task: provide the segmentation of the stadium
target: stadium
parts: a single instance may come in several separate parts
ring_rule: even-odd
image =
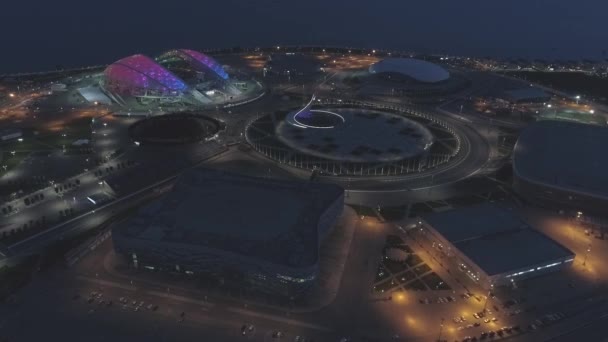
[[[515,191],[528,200],[539,205],[551,207],[560,210],[576,212],[580,211],[599,216],[605,216],[608,205],[608,178],[605,173],[608,168],[608,161],[605,157],[603,147],[608,144],[608,128],[563,121],[543,120],[527,127],[521,134],[515,146],[513,158],[514,184]]]
[[[371,96],[382,96],[391,97],[400,96],[408,98],[412,103],[428,103],[439,102],[447,96],[458,92],[470,86],[471,82],[465,74],[457,70],[447,70],[443,66],[423,60],[411,58],[385,58],[373,64],[365,71],[355,72],[342,80],[347,84],[357,89],[360,95]]]
[[[292,167],[314,171],[331,176],[390,176],[410,174],[440,167],[449,163],[457,157],[460,151],[460,137],[455,128],[431,115],[415,111],[407,111],[397,108],[371,106],[363,103],[338,100],[322,101],[314,97],[302,108],[288,112],[280,112],[262,117],[250,124],[246,133],[249,144],[260,153],[277,162]]]
[[[114,225],[112,235],[116,252],[122,255],[135,268],[153,271],[184,273],[194,277],[207,277],[231,287],[293,297],[301,294],[314,284],[319,270],[319,250],[324,239],[332,230],[343,210],[344,190],[336,185],[305,182],[265,179],[199,168],[189,170],[180,175],[172,190],[163,197],[144,207],[135,216]]]
[[[258,82],[240,73],[238,78],[232,77],[220,63],[211,57],[197,51],[185,49],[179,49],[166,52],[154,59],[141,54],[132,55],[114,62],[105,69],[99,83],[101,92],[115,103],[123,107],[134,109],[154,108],[160,105],[167,106],[222,106],[242,104],[254,100],[264,94],[263,86]],[[96,99],[100,97],[88,87],[82,95],[86,98]]]

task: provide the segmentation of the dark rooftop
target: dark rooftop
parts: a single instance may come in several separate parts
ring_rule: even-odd
[[[545,263],[549,263],[554,260],[574,255],[572,252],[531,227],[524,222],[512,211],[494,204],[485,203],[479,205],[436,213],[427,216],[423,219],[454,246],[490,276]]]
[[[514,171],[517,176],[531,182],[598,197],[608,198],[608,159],[605,155],[604,147],[608,145],[608,128],[599,126],[560,121],[541,121],[527,127],[521,134],[517,142],[514,152]]]
[[[498,233],[526,227],[528,226],[515,215],[507,209],[488,203],[436,213],[425,216],[424,220],[436,230],[447,240],[453,243],[474,239],[490,234]]]
[[[573,253],[564,247],[534,229],[527,229],[516,230],[503,234],[489,235],[481,237],[477,239],[456,243],[455,247],[459,249],[462,253],[466,255],[490,276],[524,268],[530,266],[548,263],[561,258],[573,255]]]
[[[178,244],[202,246],[248,256],[292,267],[310,266],[318,260],[318,242],[317,222],[321,214],[337,199],[343,194],[343,189],[335,185],[296,181],[271,180],[206,169],[193,169],[181,174],[172,191],[160,199],[141,209],[137,215],[119,225],[114,231],[132,238]]]

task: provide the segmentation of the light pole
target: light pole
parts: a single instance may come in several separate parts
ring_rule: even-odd
[[[586,262],[589,254],[591,250],[591,244],[589,244],[587,249],[586,250],[585,257],[583,262],[583,266],[586,266]]]
[[[491,284],[487,294],[486,297],[484,304],[483,311],[481,312],[485,313],[486,311],[488,301],[490,296],[492,292],[493,286],[493,284]]]
[[[444,318],[441,318],[441,320],[439,332],[438,336],[437,341],[441,341],[441,338],[444,325]]]
[[[557,107],[554,112],[554,118],[557,118]],[[550,109],[553,107],[551,106],[553,105],[549,104],[546,106]]]
[[[580,96],[581,95],[577,95],[575,96],[576,102],[577,106],[579,104]]]

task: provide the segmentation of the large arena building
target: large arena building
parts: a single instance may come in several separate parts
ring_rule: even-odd
[[[244,103],[263,94],[263,88],[260,83],[250,79],[237,80],[231,78],[223,66],[213,58],[197,51],[186,49],[179,49],[163,53],[155,59],[139,54],[126,57],[108,66],[104,71],[100,84],[102,92],[116,103],[126,107],[166,105],[176,104],[200,106],[225,104]]]
[[[344,193],[342,188],[329,184],[263,179],[205,169],[194,169],[181,174],[172,191],[160,199],[145,207],[135,216],[116,225],[112,231],[115,250],[126,257],[135,268],[184,273],[191,275],[211,277],[230,286],[279,295],[297,296],[313,284],[318,274],[320,246],[341,215],[343,207]]]
[[[574,259],[574,253],[547,237],[524,222],[511,210],[497,205],[485,204],[430,214],[421,219],[419,228],[415,233],[449,262],[451,268],[457,269],[487,290],[497,286],[504,286],[523,279],[556,271],[571,264]],[[516,251],[512,250],[516,245]]]
[[[393,58],[382,59],[368,67],[367,73],[357,75],[356,85],[360,94],[370,96],[385,96],[389,97],[402,96],[406,97],[412,102],[421,103],[442,101],[445,97],[464,89],[472,83],[462,72],[455,70],[450,71],[438,64],[415,58]]]
[[[608,128],[571,122],[546,120],[536,123],[527,127],[521,134],[515,146],[513,160],[514,182],[514,188],[518,193],[534,203],[562,210],[580,211],[605,217],[608,204],[608,160],[605,155],[604,146],[608,146]]]

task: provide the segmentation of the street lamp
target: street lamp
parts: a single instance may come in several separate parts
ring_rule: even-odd
[[[589,254],[591,250],[591,244],[589,244],[585,254],[584,263],[583,261],[583,266],[586,266],[586,262]]]
[[[575,96],[576,102],[577,106],[579,104],[580,96],[581,95],[577,95]]]
[[[554,118],[558,117],[557,116],[557,107],[554,112]],[[552,104],[547,104],[547,108],[550,108],[548,109],[552,108]]]
[[[444,325],[444,318],[441,318],[441,320],[439,332],[438,336],[437,341],[441,341],[442,332]]]
[[[487,294],[486,297],[484,304],[483,311],[481,312],[485,313],[486,311],[488,300],[492,292],[493,286],[493,284],[491,284]]]

